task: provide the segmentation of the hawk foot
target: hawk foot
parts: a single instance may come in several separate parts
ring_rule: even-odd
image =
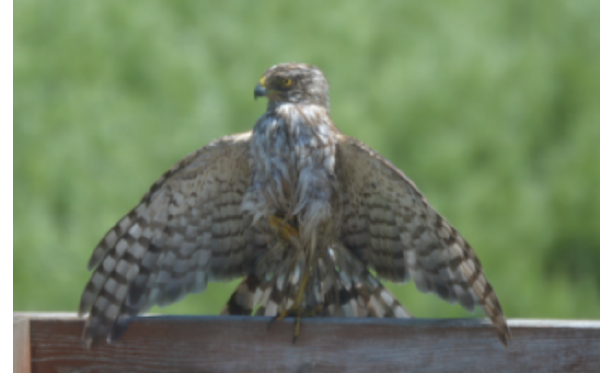
[[[275,321],[280,321],[286,317],[291,316],[296,318],[295,323],[293,339],[294,344],[299,336],[300,330],[300,321],[302,317],[313,317],[322,313],[323,309],[322,305],[317,305],[313,310],[308,310],[302,307],[303,296],[310,276],[310,272],[307,272],[302,279],[296,296],[292,305],[288,309],[283,311],[273,318],[269,324],[269,328]]]
[[[280,321],[286,317],[295,317],[294,332],[292,342],[295,343],[299,336],[300,332],[300,327],[301,319],[305,317],[312,317],[319,316],[323,315],[323,311],[324,309],[322,305],[317,306],[311,310],[303,309],[299,307],[292,306],[287,310],[285,310],[276,316],[272,318],[270,322],[268,327],[270,328],[274,322]]]
[[[276,229],[279,234],[285,239],[288,240],[293,237],[299,237],[299,231],[296,218],[294,216],[290,219],[283,218],[277,215],[271,215],[269,218],[269,224]]]

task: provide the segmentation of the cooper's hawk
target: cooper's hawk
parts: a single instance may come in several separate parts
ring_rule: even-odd
[[[153,305],[167,305],[190,293],[202,292],[210,282],[245,276],[221,314],[254,314],[282,317],[286,315],[303,316],[318,314],[340,316],[411,317],[393,295],[381,285],[379,278],[401,283],[412,278],[420,292],[433,292],[449,302],[457,301],[468,310],[479,304],[490,318],[501,341],[506,344],[510,334],[499,302],[472,248],[448,222],[432,208],[410,179],[392,164],[361,142],[340,133],[331,120],[329,110],[328,84],[321,70],[309,65],[289,63],[274,66],[265,71],[253,94],[269,98],[267,109],[251,132],[220,138],[181,160],[155,183],[137,206],[108,232],[94,251],[87,268],[95,270],[82,295],[79,314],[89,313],[82,336],[89,345],[100,339],[115,340],[124,332],[129,318],[146,311]]]

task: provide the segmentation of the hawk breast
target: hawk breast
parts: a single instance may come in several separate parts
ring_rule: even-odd
[[[244,209],[254,216],[255,221],[262,217],[278,214],[297,216],[302,230],[312,230],[321,222],[331,217],[331,201],[335,186],[335,162],[336,130],[325,108],[317,105],[280,104],[265,113],[254,126],[250,152],[251,158],[252,181],[244,199]]]

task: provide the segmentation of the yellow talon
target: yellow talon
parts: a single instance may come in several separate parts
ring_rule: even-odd
[[[277,229],[284,238],[288,240],[292,237],[299,237],[299,230],[287,221],[276,215],[271,215],[269,219],[270,225]]]
[[[283,310],[275,319],[275,321],[280,321],[282,320],[287,316],[288,312],[287,310]]]

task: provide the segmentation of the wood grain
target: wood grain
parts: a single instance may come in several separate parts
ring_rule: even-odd
[[[30,342],[30,335],[29,320],[27,317],[19,316],[13,316],[13,373],[31,373]]]
[[[113,345],[102,344],[90,350],[85,349],[80,339],[83,322],[72,316],[31,315],[31,359],[33,372],[251,372],[369,372],[557,372],[600,372],[600,321],[509,320],[512,336],[507,349],[498,341],[488,321],[470,319],[431,320],[427,319],[380,319],[324,318],[304,319],[299,340],[292,345],[292,320],[285,320],[267,328],[270,319],[258,317],[182,317],[178,316],[140,317],[133,320],[124,336]]]

